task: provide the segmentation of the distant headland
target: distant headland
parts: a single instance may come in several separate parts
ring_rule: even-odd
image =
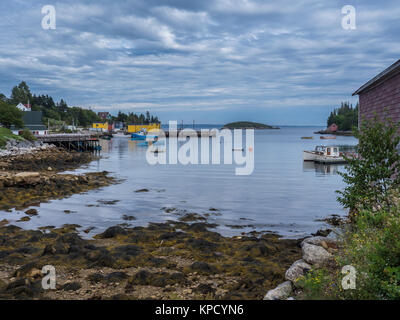
[[[260,123],[253,122],[247,121],[237,121],[239,122],[234,122],[226,124],[222,127],[225,129],[281,129],[278,127],[276,127]]]

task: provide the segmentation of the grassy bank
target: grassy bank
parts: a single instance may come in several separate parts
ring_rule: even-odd
[[[25,140],[21,137],[14,135],[10,130],[6,128],[0,127],[0,148],[4,148],[5,147],[8,140],[13,139],[22,141]]]
[[[21,135],[19,136],[13,134],[10,130],[6,128],[0,127],[0,148],[4,148],[6,145],[8,140],[27,141],[32,142],[37,140],[35,136],[32,134],[30,130],[26,129],[23,130]]]

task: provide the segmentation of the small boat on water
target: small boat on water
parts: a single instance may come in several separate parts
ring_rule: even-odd
[[[336,139],[336,136],[330,136],[324,137],[326,136],[320,136],[320,139]]]
[[[131,135],[131,139],[134,140],[146,140],[146,134],[142,131],[138,131],[140,132],[132,133]]]
[[[129,134],[126,134],[122,132],[119,132],[113,135],[114,137],[123,138],[129,138]]]
[[[330,164],[342,164],[346,163],[346,161],[339,150],[339,147],[331,146],[318,146],[312,151],[303,151],[303,160],[306,161],[313,161],[317,163]]]
[[[315,138],[311,136],[312,137],[301,137],[301,139],[307,139],[311,140]]]
[[[157,135],[150,135],[143,131],[138,131],[140,132],[132,133],[131,136],[131,140],[141,141],[146,140],[149,138],[153,139],[155,141],[158,139]]]

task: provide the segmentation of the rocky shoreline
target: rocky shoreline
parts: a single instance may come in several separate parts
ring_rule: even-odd
[[[82,239],[77,232],[78,225],[66,225],[61,228],[46,227],[39,230],[24,230],[15,226],[0,226],[0,298],[5,299],[261,299],[267,290],[283,280],[285,270],[292,261],[301,258],[297,240],[282,239],[274,234],[263,234],[258,237],[250,236],[224,237],[210,230],[214,226],[204,222],[192,222],[169,221],[165,223],[152,223],[147,227],[134,227],[114,226],[90,240]],[[55,290],[44,290],[41,285],[42,269],[46,264],[56,267],[57,277],[57,286]]]
[[[37,205],[41,202],[66,197],[74,194],[109,185],[116,182],[115,178],[108,176],[108,172],[102,172],[88,173],[80,175],[72,174],[59,174],[63,171],[75,169],[83,164],[88,163],[94,159],[93,154],[67,151],[63,149],[56,148],[56,146],[37,143],[10,143],[9,141],[7,150],[0,151],[0,210],[7,210],[15,208],[20,210],[32,205]]]
[[[295,261],[285,272],[285,281],[273,289],[269,290],[263,300],[294,300],[298,297],[301,299],[302,292],[301,281],[306,274],[312,270],[318,269],[322,267],[332,269],[336,268],[335,254],[337,253],[340,246],[340,242],[336,232],[330,231],[327,236],[311,236],[304,239],[300,244],[301,250],[301,259]]]
[[[44,150],[53,148],[55,146],[47,144],[44,144],[38,141],[35,141],[31,142],[27,140],[23,141],[12,139],[8,140],[6,146],[2,150],[0,147],[0,158],[5,157],[25,154],[33,152],[40,150]]]
[[[314,261],[307,256],[314,256],[316,242],[284,239],[270,232],[244,234],[233,237],[225,237],[212,230],[217,226],[207,222],[207,217],[218,212],[213,207],[208,214],[185,213],[175,221],[160,223],[151,223],[146,227],[130,227],[125,223],[112,227],[90,239],[83,239],[78,230],[82,226],[71,224],[57,228],[49,226],[34,230],[26,230],[9,224],[7,220],[0,221],[0,299],[257,299],[262,300],[266,292],[286,280],[292,281]],[[29,152],[12,145],[7,154],[0,157],[0,210],[8,210],[12,208],[22,209],[50,199],[59,198],[118,182],[105,172],[91,173],[80,175],[58,173],[67,169],[73,169],[94,159],[91,154],[70,152],[50,146],[38,145],[28,147]],[[42,269],[46,264],[56,268],[57,285],[55,290],[42,289]],[[293,284],[285,282],[279,288],[269,292],[265,298],[280,299],[289,297],[292,291]],[[25,211],[26,215],[19,221],[28,221],[32,215],[40,215],[40,207]],[[124,215],[123,220],[134,220],[134,216]]]
[[[63,149],[55,147],[54,145],[43,144],[36,142],[31,143],[29,142],[17,142],[11,143],[9,142],[6,149],[0,149],[0,171],[8,171],[12,172],[25,171],[53,171],[58,172],[75,169],[84,164],[88,163],[94,159],[93,154],[83,152],[67,151]]]

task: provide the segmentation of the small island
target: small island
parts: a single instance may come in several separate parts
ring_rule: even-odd
[[[264,124],[260,123],[253,122],[247,121],[237,121],[239,122],[234,122],[226,124],[223,127],[223,129],[280,129],[280,128]]]

